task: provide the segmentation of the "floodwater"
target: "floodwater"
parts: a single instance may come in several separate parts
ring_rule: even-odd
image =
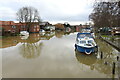
[[[2,39],[2,47],[0,50],[1,52],[2,50],[2,77],[5,78],[107,78],[118,77],[118,72],[116,56],[118,55],[118,51],[113,48],[109,45],[102,41],[98,39],[96,39],[97,42],[99,47],[99,51],[97,55],[85,55],[76,51],[75,50],[74,46],[76,38],[76,32],[67,34],[63,32],[58,31],[58,32],[41,33],[30,34],[30,36],[24,37],[17,36],[11,37],[7,37]],[[116,71],[114,77],[112,74],[112,63],[114,62],[116,63],[116,67],[115,69]],[[100,57],[100,56],[102,50],[103,56],[102,60]]]

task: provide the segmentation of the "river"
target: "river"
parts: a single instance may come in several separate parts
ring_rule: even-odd
[[[112,72],[112,63],[115,62],[116,64],[116,71],[114,77],[117,78],[118,76],[118,70],[116,57],[118,56],[118,51],[112,47],[108,44],[104,42],[97,38],[96,37],[96,41],[99,47],[99,51],[97,56],[93,55],[85,55],[76,51],[74,46],[76,38],[77,32],[71,33],[65,33],[61,31],[56,31],[58,32],[51,32],[44,34],[34,33],[27,37],[14,36],[6,37],[2,39],[2,46],[0,50],[1,52],[2,50],[2,77],[5,78],[111,78],[113,77]],[[103,57],[101,60],[100,55],[102,51],[103,55]]]

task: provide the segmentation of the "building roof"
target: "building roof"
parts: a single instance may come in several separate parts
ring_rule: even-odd
[[[12,21],[0,21],[0,25],[13,25],[16,24]]]

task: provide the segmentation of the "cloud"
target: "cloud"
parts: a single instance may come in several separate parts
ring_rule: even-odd
[[[0,19],[7,20],[7,19],[10,20],[14,20],[15,19],[15,15],[16,15],[15,11],[10,8],[6,7],[0,7]]]
[[[88,21],[88,17],[92,10],[93,0],[3,0],[5,1],[0,1],[1,5],[0,6],[0,15],[3,17],[0,17],[0,19],[5,20],[14,20],[14,21],[16,20],[16,16],[15,14],[21,7],[26,6],[32,6],[36,8],[39,12],[42,19],[42,20],[49,21]]]

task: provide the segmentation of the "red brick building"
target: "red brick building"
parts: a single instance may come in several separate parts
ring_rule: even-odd
[[[24,23],[15,23],[16,28],[17,26],[17,31],[15,32],[19,33],[21,31],[27,31],[26,24]]]
[[[15,23],[12,21],[0,21],[0,34],[3,30],[4,33],[12,34],[13,33],[20,33],[20,31],[27,31],[28,29],[26,26],[26,23]],[[34,23],[33,22],[29,28],[29,33],[30,32],[34,33],[35,32],[39,32],[40,30],[40,28],[39,23],[35,22]]]
[[[16,33],[17,27],[16,27],[14,22],[12,21],[0,21],[0,26],[3,31],[4,29],[4,32],[9,33]]]
[[[36,33],[40,31],[40,25],[39,24],[35,22],[36,23],[32,23],[29,29],[29,32],[34,33]]]

